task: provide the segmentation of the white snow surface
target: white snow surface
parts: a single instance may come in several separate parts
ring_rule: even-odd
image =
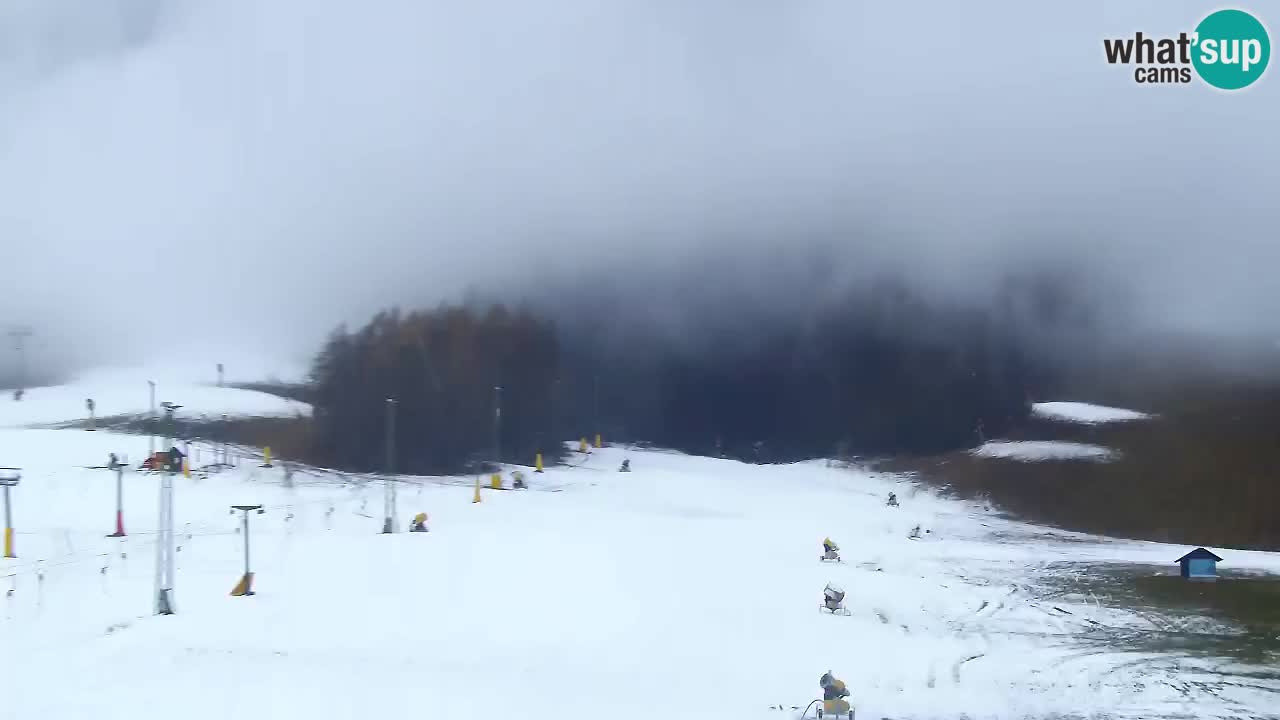
[[[1029,462],[1060,460],[1085,460],[1103,462],[1115,459],[1116,451],[1099,445],[1062,441],[990,441],[972,451],[972,454],[979,457],[1005,459]]]
[[[156,383],[156,403],[171,402],[184,407],[175,414],[179,419],[202,417],[216,418],[223,414],[235,417],[251,416],[272,417],[310,414],[310,405],[270,394],[228,387],[217,387],[214,379],[192,380],[200,377],[192,368],[178,366],[162,369],[122,368],[102,369],[85,373],[68,384],[27,389],[23,401],[15,402],[7,393],[0,397],[0,427],[18,427],[53,424],[87,419],[86,399],[94,399],[96,417],[148,413],[150,406],[150,381]]]
[[[472,504],[473,478],[398,477],[398,528],[419,510],[429,513],[430,533],[380,535],[384,488],[376,479],[311,472],[285,488],[282,471],[247,458],[223,473],[176,479],[176,615],[153,616],[157,475],[125,473],[125,539],[104,538],[113,528],[114,475],[90,468],[112,451],[142,458],[147,438],[77,430],[0,429],[0,464],[23,467],[22,482],[13,492],[17,558],[2,560],[0,719],[172,720],[509,717],[535,720],[713,718],[793,720],[818,693],[818,676],[829,670],[848,683],[861,718],[1044,718],[1059,712],[1072,717],[1227,717],[1275,709],[1275,687],[1255,679],[1215,693],[1196,683],[1227,661],[1150,653],[1085,640],[1097,627],[1152,628],[1145,616],[1087,598],[1053,597],[1040,583],[1047,564],[1061,562],[1172,564],[1188,548],[1062,533],[1019,523],[917,488],[905,478],[809,463],[765,467],[667,452],[605,448],[530,477],[530,491],[483,491],[483,502]],[[267,513],[251,516],[256,596],[229,597],[242,569],[242,540],[229,505],[258,503]],[[1280,555],[1217,549],[1229,568],[1280,571]],[[847,618],[818,612],[827,582],[846,587]],[[845,564],[819,563],[824,535],[841,546]],[[906,537],[916,524],[931,532],[916,542]],[[211,459],[209,448],[195,447],[197,466]],[[885,507],[892,490],[902,507]],[[615,471],[626,456],[633,472]]]
[[[1038,417],[1057,421],[1088,424],[1100,424],[1151,419],[1151,415],[1138,411],[1077,402],[1042,402],[1032,404],[1032,414]]]

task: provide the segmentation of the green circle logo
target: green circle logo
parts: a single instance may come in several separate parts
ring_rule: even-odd
[[[1196,46],[1192,60],[1197,73],[1208,84],[1223,90],[1237,90],[1248,86],[1257,80],[1266,69],[1270,54],[1270,42],[1265,28],[1253,15],[1240,10],[1228,9],[1214,12],[1203,19],[1196,28]]]

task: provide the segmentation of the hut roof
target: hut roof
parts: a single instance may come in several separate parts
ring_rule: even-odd
[[[1211,559],[1215,561],[1222,561],[1222,558],[1214,554],[1203,547],[1199,547],[1180,558],[1175,562],[1180,563],[1185,561],[1197,559]]]

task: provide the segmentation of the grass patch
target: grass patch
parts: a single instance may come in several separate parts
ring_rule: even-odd
[[[178,420],[174,430],[177,438],[218,444],[222,443],[260,449],[269,447],[275,459],[327,467],[322,449],[316,446],[311,417],[299,414],[292,417],[257,417],[235,416],[222,419],[207,417],[198,419],[184,418]],[[146,415],[117,415],[97,418],[94,425],[97,430],[144,435],[154,433],[163,438],[170,431],[162,418],[153,423]],[[492,465],[485,460],[475,460],[461,466],[437,469],[434,474],[461,474],[492,471]],[[567,451],[558,443],[544,452],[544,462],[551,467],[564,460]],[[86,429],[89,424],[86,419],[52,425],[58,429]],[[381,467],[368,468],[343,468],[354,472],[379,472]]]
[[[1280,643],[1280,578],[1268,576],[1225,576],[1215,581],[1190,581],[1177,576],[1142,576],[1134,579],[1137,593],[1157,606],[1186,611],[1200,612],[1244,628],[1246,632],[1267,635]]]
[[[1047,461],[1033,462],[973,456],[965,450],[935,456],[897,458],[881,465],[884,470],[914,472],[927,481],[963,497],[987,497],[994,505],[1034,522],[1080,531],[1172,543],[1280,551],[1280,524],[1275,521],[1274,510],[1280,503],[1280,386],[1255,384],[1244,388],[1227,385],[1186,388],[1185,395],[1161,397],[1159,402],[1139,408],[1159,413],[1156,419],[1094,426],[1055,422],[1032,418],[1000,440],[1063,440],[1101,445],[1118,452],[1113,462]]]
[[[230,417],[226,419],[183,419],[177,422],[174,432],[178,438],[259,448],[270,447],[275,457],[306,462],[313,451],[309,417],[299,415],[294,417]],[[98,430],[141,435],[154,433],[163,438],[170,430],[162,419],[152,422],[144,415],[117,415],[97,418],[94,424]],[[88,425],[87,419],[56,425],[63,429],[85,429]]]
[[[229,383],[228,387],[270,394],[300,402],[311,404],[313,400],[313,392],[310,385],[303,383],[264,382],[247,382],[245,383]]]
[[[1055,563],[1045,569],[1044,585],[1053,591],[1042,598],[1051,602],[1056,597],[1074,596],[1084,602],[1097,601],[1099,605],[1134,612],[1142,622],[1125,627],[1097,626],[1081,638],[1134,652],[1175,653],[1204,657],[1225,658],[1255,667],[1259,678],[1280,679],[1280,669],[1273,667],[1280,658],[1280,576],[1226,573],[1216,581],[1193,581],[1178,577],[1176,567],[1082,563]]]

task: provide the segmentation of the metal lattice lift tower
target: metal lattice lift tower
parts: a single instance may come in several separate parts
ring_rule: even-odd
[[[173,596],[175,581],[174,556],[173,505],[174,476],[179,469],[178,464],[171,458],[162,470],[159,505],[159,518],[157,536],[156,595],[155,613],[163,615],[174,614],[175,608]],[[173,414],[182,406],[166,402],[161,405],[165,409],[168,425],[171,431],[173,427]]]

